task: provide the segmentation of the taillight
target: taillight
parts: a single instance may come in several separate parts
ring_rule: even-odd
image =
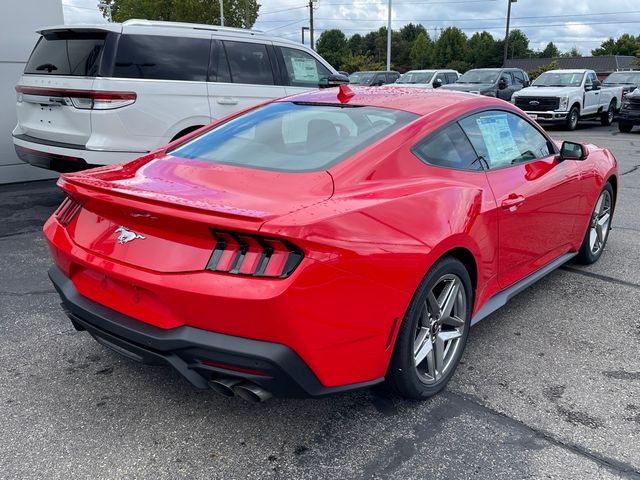
[[[59,103],[81,109],[106,110],[120,108],[135,103],[137,96],[135,92],[108,91],[82,90],[56,88],[32,87],[17,85],[15,89],[18,95],[18,102],[24,101],[24,95],[32,95],[60,99]]]
[[[68,225],[83,206],[78,202],[71,196],[67,196],[63,201],[54,214],[57,220],[64,226]]]
[[[259,277],[282,278],[288,277],[300,263],[303,257],[302,250],[285,240],[231,232],[211,231],[216,240],[215,248],[206,268],[208,270],[225,273]]]

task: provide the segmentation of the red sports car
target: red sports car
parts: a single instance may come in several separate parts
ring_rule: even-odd
[[[568,142],[558,145],[520,110],[496,98],[440,90],[339,88],[287,98],[261,105],[217,122],[133,162],[65,175],[58,182],[68,196],[43,228],[56,264],[49,273],[75,328],[88,331],[99,343],[138,361],[169,364],[195,386],[259,401],[271,396],[318,396],[385,382],[404,397],[424,399],[441,390],[451,378],[462,355],[470,327],[506,303],[513,296],[573,257],[584,264],[597,261],[606,245],[618,188],[617,162],[609,150]]]

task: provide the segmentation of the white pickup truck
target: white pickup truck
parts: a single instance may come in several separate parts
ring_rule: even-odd
[[[514,93],[512,100],[514,104],[540,123],[549,122],[564,124],[565,128],[569,130],[575,130],[580,119],[595,118],[599,117],[603,126],[611,125],[616,111],[621,107],[621,101],[622,89],[615,87],[602,87],[594,71],[583,69],[552,70],[542,73],[530,86]]]

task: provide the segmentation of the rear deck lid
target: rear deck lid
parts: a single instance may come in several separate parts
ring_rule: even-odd
[[[61,186],[82,203],[83,207],[69,227],[70,233],[77,244],[91,251],[119,261],[155,271],[168,272],[197,271],[205,268],[217,243],[211,231],[258,232],[263,223],[278,216],[284,215],[330,198],[333,191],[333,183],[329,174],[323,171],[293,174],[213,164],[165,156],[157,159],[143,159],[121,166],[108,167],[65,175],[60,182]]]

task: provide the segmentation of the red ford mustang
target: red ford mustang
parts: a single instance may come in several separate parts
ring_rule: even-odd
[[[56,264],[49,273],[73,325],[119,353],[140,361],[169,364],[195,386],[259,401],[270,396],[317,396],[386,382],[401,395],[419,400],[444,388],[460,361],[471,326],[501,306],[513,296],[571,258],[590,264],[598,259],[606,243],[617,193],[617,161],[607,149],[567,142],[558,145],[521,111],[502,100],[457,92],[339,88],[279,100],[256,107],[213,124],[131,163],[64,175],[58,183],[68,196],[43,228]]]

